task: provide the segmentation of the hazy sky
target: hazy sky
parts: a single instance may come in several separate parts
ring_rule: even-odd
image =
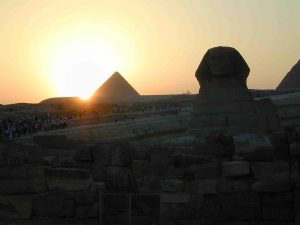
[[[199,89],[194,73],[207,49],[216,46],[231,46],[236,48],[245,59],[251,70],[248,80],[248,87],[262,89],[275,88],[283,77],[300,58],[300,0],[294,0],[142,0],[106,0],[0,0],[0,104],[20,102],[38,102],[46,98],[57,96],[88,96],[115,71],[119,71],[140,94],[174,94],[189,91],[196,93]]]

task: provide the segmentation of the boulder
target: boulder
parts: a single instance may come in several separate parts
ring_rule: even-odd
[[[200,194],[215,194],[217,191],[218,183],[218,179],[198,179],[200,180],[196,180],[197,184],[197,193]]]
[[[251,170],[254,176],[255,180],[269,180],[276,179],[289,180],[290,178],[290,170],[289,165],[287,162],[281,161],[276,161],[272,162],[255,162],[251,164]]]
[[[227,179],[223,179],[219,180],[218,191],[222,193],[243,192],[247,192],[249,190],[250,186],[250,181],[247,179],[231,179],[225,178]]]
[[[196,164],[191,165],[187,168],[185,173],[190,176],[192,176],[197,179],[214,178],[219,176],[220,172],[220,168],[219,163],[215,162],[210,162],[206,163]]]

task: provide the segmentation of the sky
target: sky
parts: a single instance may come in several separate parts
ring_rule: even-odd
[[[198,93],[199,86],[194,73],[207,49],[217,46],[230,46],[236,48],[247,62],[251,70],[247,83],[249,88],[258,89],[274,89],[285,75],[300,58],[300,0],[294,0],[117,0],[0,0],[0,104],[23,102],[37,103],[47,98],[62,96],[80,96],[87,99],[113,72],[118,71],[140,94],[147,95],[193,93]]]

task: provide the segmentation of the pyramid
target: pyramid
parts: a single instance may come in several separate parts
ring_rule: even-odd
[[[297,89],[300,89],[300,60],[299,60],[286,75],[280,83],[276,89],[277,90]]]
[[[115,72],[112,76],[107,79],[94,93],[92,98],[94,101],[101,102],[110,102],[129,101],[133,101],[139,98],[140,96],[138,92],[129,84],[119,72]]]

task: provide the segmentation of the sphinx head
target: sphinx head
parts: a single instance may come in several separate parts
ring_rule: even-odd
[[[201,88],[205,88],[205,84],[216,79],[235,79],[241,86],[246,87],[246,81],[249,74],[250,70],[247,64],[243,58],[237,50],[233,48],[229,47],[216,47],[208,50],[204,56],[196,72],[196,77],[201,87]]]

